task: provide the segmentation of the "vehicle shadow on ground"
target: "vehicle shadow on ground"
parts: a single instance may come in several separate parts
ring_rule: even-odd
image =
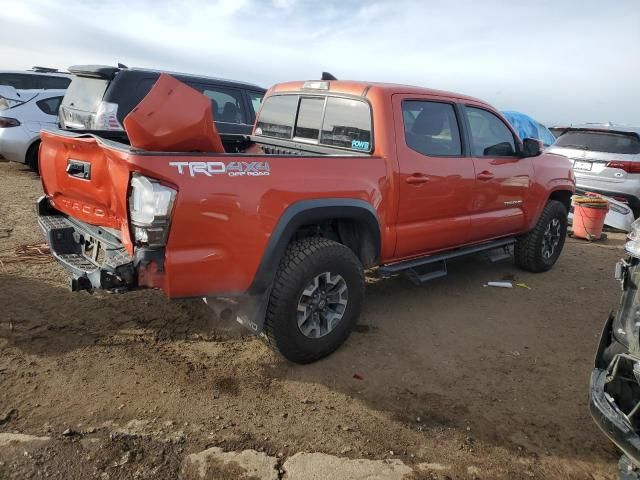
[[[617,299],[619,288],[603,265],[612,266],[617,244],[575,244],[550,273],[534,275],[521,271],[510,260],[493,264],[476,258],[451,264],[449,277],[418,287],[402,276],[368,285],[366,304],[358,327],[345,346],[330,357],[314,364],[303,366],[274,366],[268,374],[311,384],[323,384],[348,395],[424,434],[426,441],[446,429],[458,430],[462,439],[461,449],[490,445],[506,448],[515,455],[554,456],[610,462],[616,459],[615,451],[590,418],[586,402],[593,355],[604,320]],[[484,287],[487,281],[512,280],[515,288],[505,289]],[[581,260],[585,253],[591,256],[591,263]]]
[[[158,292],[150,291],[131,292],[125,295],[115,295],[104,292],[95,293],[73,292],[37,279],[0,273],[0,304],[3,310],[0,321],[0,338],[5,338],[10,346],[18,347],[25,353],[40,355],[58,355],[72,350],[106,342],[111,344],[133,340],[137,337],[152,337],[152,340],[213,340],[239,338],[248,334],[241,326],[231,322],[220,322],[201,299],[170,301]]]

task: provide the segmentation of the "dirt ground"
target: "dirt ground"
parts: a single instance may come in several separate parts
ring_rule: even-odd
[[[606,242],[590,243],[569,239],[558,264],[550,273],[535,275],[518,270],[510,261],[465,260],[451,264],[449,276],[418,288],[403,277],[369,283],[361,323],[345,345],[331,357],[306,367],[289,363],[234,323],[219,322],[201,301],[169,301],[156,291],[140,291],[122,295],[68,292],[66,273],[56,263],[15,257],[17,246],[43,242],[34,214],[34,200],[42,193],[38,177],[22,165],[0,163],[0,350],[0,432],[17,432],[54,438],[44,447],[31,452],[15,449],[0,458],[0,478],[138,478],[177,479],[183,456],[215,445],[226,450],[254,449],[285,458],[302,451],[327,453],[354,458],[398,458],[409,464],[432,461],[448,468],[431,472],[424,478],[556,478],[595,479],[612,478],[618,454],[590,419],[587,406],[588,383],[596,344],[604,320],[617,301],[620,288],[612,277],[614,263],[621,255],[622,235],[611,235]],[[531,288],[484,288],[484,282],[505,279],[526,283]]]

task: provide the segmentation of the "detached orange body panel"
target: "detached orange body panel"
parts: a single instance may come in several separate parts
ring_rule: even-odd
[[[211,99],[167,74],[161,74],[156,83],[145,97],[124,119],[124,125],[132,147],[143,150],[151,151],[224,153],[224,149],[215,125],[212,121]]]
[[[403,100],[447,102],[480,107],[500,115],[488,105],[474,98],[414,87],[332,81],[328,93],[336,96],[361,97],[371,106],[373,130],[373,151],[368,153],[300,154],[261,146],[259,137],[244,153],[221,153],[220,139],[213,129],[207,98],[164,76],[144,101],[124,121],[133,148],[91,136],[82,136],[56,131],[42,132],[40,166],[46,199],[56,211],[89,224],[113,228],[132,257],[141,249],[134,245],[128,200],[131,176],[137,173],[176,190],[168,239],[159,259],[138,263],[140,285],[161,287],[169,297],[228,296],[269,288],[259,280],[278,266],[266,260],[277,254],[278,240],[287,241],[291,224],[300,227],[319,218],[319,212],[328,212],[338,219],[354,214],[377,240],[374,263],[384,264],[526,232],[534,226],[545,204],[553,192],[573,193],[574,183],[570,162],[562,156],[544,154],[529,158],[476,158],[469,154],[454,158],[425,156],[406,146],[401,107]],[[71,159],[90,165],[90,179],[78,179],[66,173]],[[274,86],[269,94],[288,92],[306,95],[302,82]],[[184,154],[166,152],[182,150]]]

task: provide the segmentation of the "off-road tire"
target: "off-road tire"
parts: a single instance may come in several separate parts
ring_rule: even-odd
[[[558,259],[563,247],[566,238],[568,218],[568,213],[566,207],[561,202],[554,200],[549,200],[545,206],[534,228],[526,235],[519,239],[515,246],[515,261],[518,266],[523,269],[534,273],[545,272],[552,268]],[[555,218],[560,222],[560,235],[559,242],[550,258],[543,257],[543,243],[545,231]]]
[[[38,157],[39,151],[40,141],[37,141],[31,145],[27,151],[25,157],[25,161],[26,165],[39,174],[39,170]]]
[[[365,285],[363,267],[356,255],[347,247],[334,241],[319,237],[313,237],[295,241],[290,244],[280,261],[270,296],[266,314],[264,329],[264,338],[271,347],[277,350],[290,361],[303,364],[318,360],[332,353],[344,343],[358,319],[364,297]],[[298,303],[307,284],[323,272],[340,275],[347,285],[348,301],[342,317],[330,332],[319,338],[309,338],[302,333],[297,320]]]

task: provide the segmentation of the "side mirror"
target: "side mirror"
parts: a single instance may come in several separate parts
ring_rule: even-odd
[[[533,157],[537,156],[541,154],[543,150],[543,146],[542,142],[536,139],[530,138],[526,138],[523,142],[522,157]]]

